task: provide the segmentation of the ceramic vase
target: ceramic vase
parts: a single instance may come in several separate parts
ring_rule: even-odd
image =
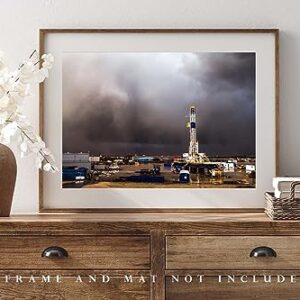
[[[6,217],[10,216],[11,209],[14,191],[17,171],[16,160],[14,154],[10,148],[0,143],[0,217]]]

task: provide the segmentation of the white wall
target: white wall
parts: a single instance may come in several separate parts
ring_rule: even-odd
[[[281,129],[280,138],[281,142],[280,167],[282,175],[300,175],[300,116],[300,20],[299,16],[300,0],[176,0],[52,0],[0,0],[0,49],[7,53],[10,64],[14,66],[33,50],[38,48],[38,28],[45,28],[279,28],[281,32],[280,40],[281,88],[281,108],[280,125]],[[29,158],[23,159],[18,159],[18,175],[12,213],[30,213],[38,211],[38,174],[33,165],[33,159]],[[36,96],[23,108],[35,127],[38,128],[38,100]]]

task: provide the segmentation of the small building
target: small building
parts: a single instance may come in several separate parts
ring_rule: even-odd
[[[90,157],[89,153],[85,153],[79,152],[81,153],[64,153],[63,156],[63,161],[62,163],[64,168],[69,167],[81,168],[85,168],[89,170],[90,172],[91,168],[91,164]]]
[[[246,165],[246,169],[245,167],[246,171],[246,173],[248,174],[252,174],[251,173],[256,171],[255,165]]]
[[[235,166],[234,162],[224,162],[220,163],[223,165],[224,172],[235,172]]]
[[[95,164],[93,167],[94,170],[97,171],[104,171],[108,169],[108,168],[109,167],[104,164]]]
[[[100,161],[100,156],[90,156],[89,159],[91,163],[99,163]]]

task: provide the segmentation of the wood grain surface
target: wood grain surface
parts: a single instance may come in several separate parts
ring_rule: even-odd
[[[110,274],[110,281],[107,283],[103,283],[101,277],[101,272],[91,272],[85,275],[80,271],[60,271],[59,274],[61,283],[56,282],[58,272],[48,271],[38,272],[33,270],[29,272],[21,271],[12,271],[8,273],[10,278],[7,284],[3,276],[7,275],[7,273],[0,275],[0,299],[9,300],[39,300],[43,299],[48,300],[74,300],[72,299],[82,300],[149,300],[149,282],[147,279],[145,283],[139,283],[139,277],[133,276],[132,284],[124,282],[124,277],[118,275]],[[43,282],[42,275],[46,276],[50,276],[50,282]],[[92,275],[98,281],[92,282],[88,275]],[[35,278],[35,282],[29,282],[31,274]],[[16,275],[23,281],[16,284]],[[77,279],[80,273],[81,283]]]
[[[93,235],[124,234],[150,234],[150,230],[165,230],[168,235],[173,233],[185,235],[187,234],[200,235],[300,235],[300,222],[294,221],[271,221],[264,213],[166,213],[137,213],[83,214],[70,214],[49,214],[14,216],[7,218],[0,218],[0,235],[14,234],[61,235],[71,234],[72,235]]]
[[[164,298],[165,292],[165,280],[164,276],[165,268],[165,235],[164,231],[160,230],[155,230],[151,232],[151,273],[156,276],[155,283],[151,282],[151,300],[159,300]]]
[[[184,282],[182,277],[179,283],[172,283],[171,277],[167,277],[166,282],[166,300],[234,300],[256,300],[260,299],[273,300],[283,300],[281,299],[295,300],[299,300],[300,284],[287,282],[281,283],[272,282],[274,283],[266,283],[262,282],[254,283],[253,282],[243,283],[237,281],[234,283],[227,283],[226,281],[219,283],[217,277],[203,278],[203,283],[199,283],[199,278],[195,277],[191,283]],[[262,280],[262,278],[257,278],[257,280]]]
[[[0,245],[1,269],[54,269],[58,270],[65,269],[137,269],[141,270],[150,269],[150,237],[137,237],[133,236],[129,237],[123,236],[118,237],[90,236],[59,236],[55,237],[35,236],[25,236],[27,237],[14,236],[8,237],[0,236]],[[51,246],[56,246],[63,247],[70,255],[66,258],[50,258],[40,257],[43,250]]]
[[[137,300],[152,299],[156,300],[235,299],[299,299],[299,284],[251,283],[243,284],[238,282],[230,285],[224,282],[220,284],[214,282],[216,274],[256,275],[273,274],[300,274],[300,221],[271,221],[263,213],[236,213],[156,213],[64,214],[48,214],[0,218],[0,299],[64,299]],[[82,283],[74,283],[74,275],[79,274],[86,276],[94,273],[122,277],[126,274],[143,275],[157,275],[156,283],[152,284],[149,279],[144,285],[136,282],[129,284],[114,280],[111,285]],[[64,284],[27,283],[17,284],[13,282],[4,285],[2,275],[7,274],[32,274],[60,274],[65,277]],[[197,276],[203,272],[208,279],[202,286],[195,282],[188,284],[181,281],[179,284],[171,284],[169,279],[172,274]],[[41,258],[42,251],[49,246],[59,246],[68,250],[69,256],[66,260]],[[263,258],[258,260],[249,256],[250,251],[256,246],[270,246],[277,252],[277,257],[267,260]]]
[[[224,236],[220,237],[186,236],[167,236],[167,269],[257,269],[300,269],[300,237],[280,236],[282,237],[269,237],[261,236],[257,237],[245,236]],[[250,257],[250,253],[255,247],[266,246],[275,250],[278,257],[262,257],[258,258]]]

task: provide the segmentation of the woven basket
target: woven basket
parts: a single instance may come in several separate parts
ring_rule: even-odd
[[[295,190],[297,185],[300,185],[300,181],[296,181],[291,183],[290,197],[284,198],[276,198],[273,193],[269,192],[265,193],[266,204],[265,213],[273,220],[300,220],[300,198],[295,198]]]

